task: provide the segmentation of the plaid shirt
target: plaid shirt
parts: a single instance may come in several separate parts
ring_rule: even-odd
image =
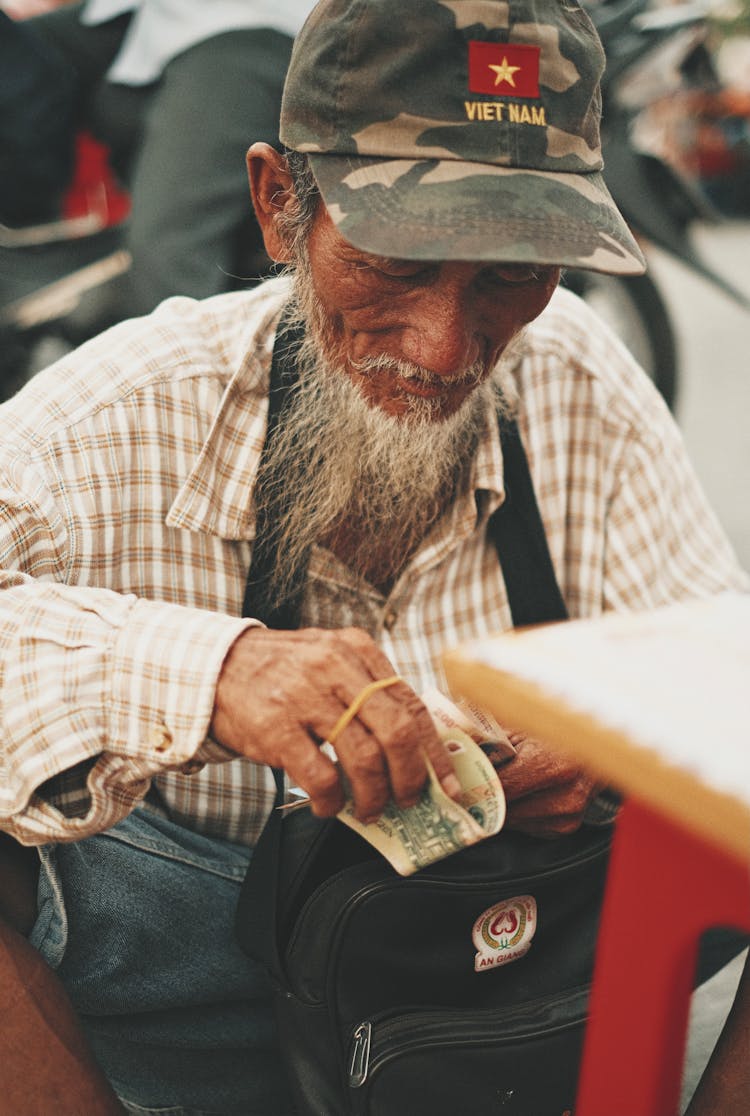
[[[273,800],[271,773],[207,740],[217,676],[228,647],[250,621],[239,618],[254,532],[253,483],[265,431],[268,377],[276,322],[288,289],[277,279],[254,290],[203,301],[172,299],[148,318],[121,324],[51,367],[0,410],[0,560],[3,609],[0,613],[2,732],[1,826],[26,843],[77,839],[113,825],[150,790],[175,819],[200,831],[238,841],[254,841]],[[571,617],[592,616],[609,609],[634,610],[748,585],[699,488],[670,414],[623,348],[575,296],[560,290],[529,332],[528,350],[518,370],[519,422],[556,571]],[[503,465],[495,416],[488,412],[469,487],[419,549],[387,599],[321,548],[312,553],[303,617],[306,624],[325,627],[357,625],[367,629],[418,692],[430,684],[443,685],[440,652],[460,642],[512,626],[495,548],[485,538],[486,519],[503,500]]]

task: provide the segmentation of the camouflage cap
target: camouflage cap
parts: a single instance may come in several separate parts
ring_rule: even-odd
[[[603,50],[591,21],[574,0],[320,0],[296,39],[286,82],[281,115],[281,139],[288,148],[309,153],[312,169],[331,217],[347,241],[365,251],[398,258],[483,260],[555,264],[623,274],[643,272],[644,260],[603,181],[599,125]]]

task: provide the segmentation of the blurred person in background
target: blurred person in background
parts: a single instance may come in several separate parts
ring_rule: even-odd
[[[6,185],[15,185],[15,198],[4,207],[0,190],[0,219],[10,224],[54,217],[67,181],[63,171],[71,171],[75,129],[84,128],[110,148],[112,166],[130,189],[132,207],[125,238],[133,263],[109,315],[114,319],[146,313],[170,295],[206,296],[226,290],[248,275],[248,261],[263,261],[261,240],[249,207],[243,160],[249,135],[278,146],[277,130],[282,88],[294,36],[313,3],[309,0],[94,0],[63,5],[24,21],[22,44],[30,51],[37,45],[36,112],[30,119],[29,62],[24,58],[21,76],[11,92],[7,60],[0,102],[7,127],[14,111],[26,133],[26,152],[15,160],[12,180],[5,171]],[[30,137],[41,150],[54,137],[57,161],[47,157],[30,193],[22,172]],[[23,5],[7,8],[11,15],[35,13]]]

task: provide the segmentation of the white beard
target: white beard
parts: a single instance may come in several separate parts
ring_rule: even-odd
[[[268,451],[255,499],[275,503],[279,490],[292,495],[283,514],[274,516],[276,545],[279,561],[273,583],[274,594],[283,597],[310,548],[319,542],[341,553],[342,544],[348,566],[381,586],[393,580],[466,481],[485,420],[488,398],[503,406],[496,375],[476,387],[452,416],[437,422],[433,416],[433,400],[416,398],[407,416],[392,416],[368,403],[326,344],[327,323],[304,267],[295,272],[296,308],[306,332],[297,363],[299,379],[288,411]],[[394,361],[403,374],[424,377],[423,369]],[[455,378],[479,379],[485,370],[474,366]],[[366,372],[368,363],[381,368],[386,357],[358,364],[358,372]]]

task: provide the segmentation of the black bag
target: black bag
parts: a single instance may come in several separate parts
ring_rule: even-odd
[[[608,839],[606,832],[585,830],[551,843],[508,831],[402,879],[366,842],[338,822],[322,822],[303,810],[276,819],[262,834],[245,883],[238,914],[240,944],[267,967],[273,983],[278,1032],[299,1114],[322,1116],[452,1116],[463,1111],[514,1116],[562,1116],[574,1103],[598,917],[607,863]],[[517,959],[476,971],[475,960],[513,952],[513,937],[524,938],[523,914],[531,896],[535,902],[537,927],[529,951]]]
[[[562,1116],[574,1103],[596,934],[608,859],[609,831],[585,827],[571,836],[549,842],[506,831],[407,878],[401,878],[369,844],[335,819],[323,821],[302,810],[284,814],[274,810],[256,847],[240,898],[236,930],[241,946],[268,969],[273,985],[279,1037],[300,1116],[452,1116],[461,1111],[508,1116]],[[503,567],[515,625],[564,618],[565,608],[555,579],[521,442],[514,425],[501,420],[507,497],[489,524]],[[297,625],[302,587],[282,604],[264,600],[265,580],[275,561],[272,534],[259,525],[246,597],[246,611],[287,628]],[[274,360],[267,441],[272,438],[292,382],[296,339],[280,330]]]

